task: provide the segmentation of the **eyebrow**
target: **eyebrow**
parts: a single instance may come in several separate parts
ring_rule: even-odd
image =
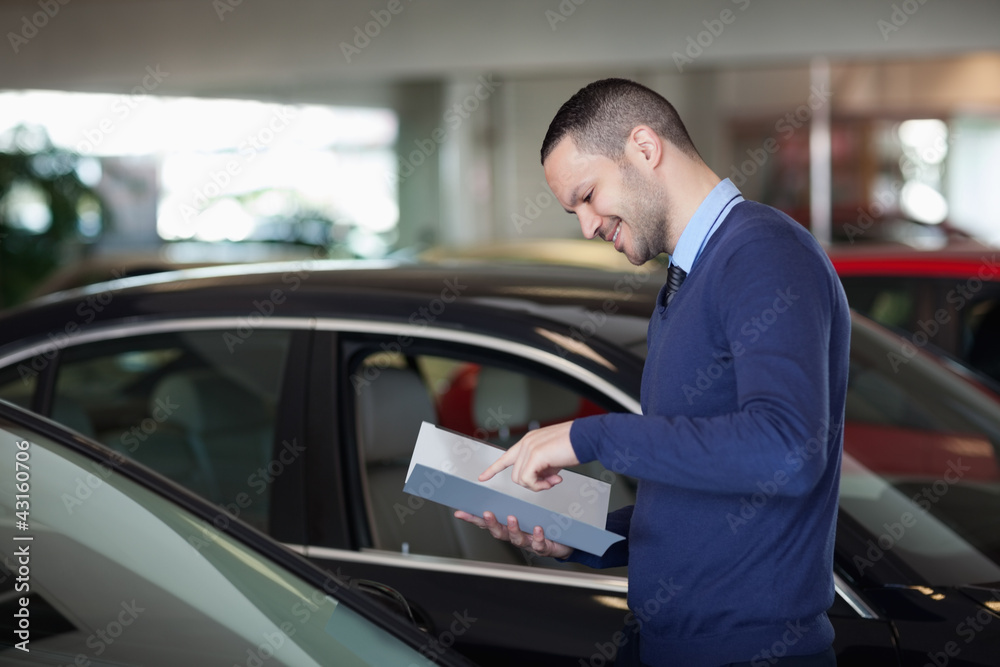
[[[579,194],[581,189],[578,185],[570,194],[569,202],[570,206],[574,207],[578,204]],[[570,209],[564,208],[565,211],[569,214],[574,214],[574,211]]]

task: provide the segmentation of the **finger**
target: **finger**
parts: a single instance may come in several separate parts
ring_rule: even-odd
[[[518,484],[527,488],[534,490],[533,485],[537,480],[537,476],[532,469],[533,450],[525,449],[514,463],[512,474],[512,480]]]
[[[517,458],[517,444],[506,451],[478,477],[479,481],[484,482],[490,479],[499,472],[510,466]]]
[[[548,542],[544,535],[544,529],[540,526],[535,526],[532,535],[531,547],[536,553],[545,554],[548,552],[549,548]]]
[[[521,531],[516,517],[512,515],[508,517],[507,527],[512,545],[524,548],[530,545],[530,537]]]
[[[486,527],[494,538],[504,540],[509,540],[509,532],[507,527],[500,523],[492,512],[486,511],[483,517]]]
[[[562,482],[563,480],[562,476],[558,474],[554,473],[546,477],[546,481],[548,481],[553,486]]]
[[[458,510],[454,512],[455,518],[471,523],[481,528],[486,528],[485,522],[482,518],[464,511]]]

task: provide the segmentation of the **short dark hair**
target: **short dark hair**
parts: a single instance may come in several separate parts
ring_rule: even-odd
[[[626,140],[632,129],[639,125],[647,125],[683,152],[693,157],[698,157],[697,151],[683,123],[675,109],[665,98],[654,91],[633,81],[617,78],[608,78],[591,83],[581,89],[562,105],[550,124],[541,148],[541,160],[543,164],[556,145],[567,135],[571,136],[579,149],[586,153],[605,156],[619,162],[623,157]]]

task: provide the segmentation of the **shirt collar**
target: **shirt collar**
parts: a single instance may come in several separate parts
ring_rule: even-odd
[[[671,264],[676,264],[688,274],[708,240],[735,205],[744,199],[735,185],[727,178],[718,183],[699,206],[682,233],[674,252],[671,256]]]

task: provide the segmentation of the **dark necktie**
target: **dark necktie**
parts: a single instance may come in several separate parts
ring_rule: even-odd
[[[687,273],[676,264],[672,264],[668,267],[667,282],[667,287],[665,297],[665,305],[668,306],[672,300],[686,277]]]

